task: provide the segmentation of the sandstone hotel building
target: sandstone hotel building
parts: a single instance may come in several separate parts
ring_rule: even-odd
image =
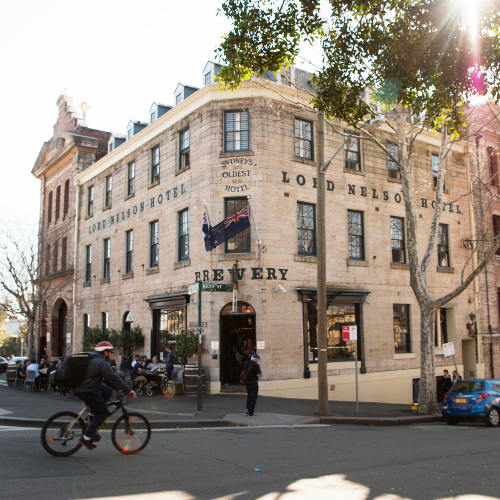
[[[267,79],[264,85],[247,81],[235,92],[221,92],[214,80],[220,67],[209,62],[203,72],[203,85],[199,90],[180,83],[173,94],[174,107],[154,103],[149,112],[149,124],[131,120],[125,136],[110,135],[108,154],[75,176],[78,227],[77,258],[75,350],[79,350],[86,327],[130,328],[139,325],[146,337],[145,354],[163,356],[167,339],[183,328],[195,330],[198,325],[197,295],[189,295],[189,286],[198,281],[230,285],[232,269],[238,268],[237,312],[232,312],[232,292],[203,292],[201,308],[203,336],[202,362],[205,367],[208,392],[217,393],[236,380],[229,367],[229,352],[235,347],[241,350],[249,338],[262,358],[261,395],[317,399],[316,234],[316,115],[293,101],[309,102],[308,95],[282,83],[280,75]],[[375,145],[354,139],[341,149],[348,130],[339,120],[334,122],[337,134],[327,129],[325,158],[341,150],[328,170],[326,195],[328,330],[328,376],[330,399],[350,400],[354,399],[354,342],[342,341],[342,326],[356,324],[360,401],[412,402],[412,380],[420,375],[419,309],[410,286],[405,235],[406,223],[398,169]],[[461,271],[470,254],[460,242],[471,235],[469,197],[453,202],[468,191],[468,158],[465,143],[456,142],[446,160],[445,201],[449,203],[443,213],[429,281],[430,293],[437,298],[459,285]],[[445,367],[452,370],[452,358],[443,358],[443,342],[454,341],[459,371],[466,376],[483,376],[485,368],[467,329],[472,288],[437,312],[435,344],[437,375]],[[432,132],[421,132],[416,152],[415,182],[421,251],[425,248],[431,219],[439,139]],[[251,228],[209,252],[205,250],[202,225],[205,199],[212,226],[246,205],[250,196]],[[397,154],[397,144],[387,125],[373,131],[377,138]],[[291,78],[307,87],[307,74],[292,67]]]

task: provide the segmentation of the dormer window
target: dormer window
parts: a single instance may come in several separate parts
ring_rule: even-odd
[[[109,143],[108,148],[108,153],[112,152],[113,148],[113,143]]]
[[[181,93],[180,93],[176,95],[175,100],[175,104],[177,105],[181,103]]]
[[[133,129],[129,129],[127,132],[127,140],[131,139],[131,138],[133,135]]]
[[[211,83],[211,72],[209,72],[205,74],[205,85],[207,85]]]
[[[156,119],[156,112],[152,112],[151,115],[150,123],[153,123]]]

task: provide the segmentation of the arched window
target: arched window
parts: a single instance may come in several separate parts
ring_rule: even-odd
[[[221,311],[221,314],[255,314],[255,311],[251,305],[245,302],[238,302],[237,304],[237,308],[235,312],[233,312],[232,303],[229,303],[224,306]]]

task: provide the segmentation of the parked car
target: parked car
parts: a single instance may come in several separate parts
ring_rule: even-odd
[[[16,378],[16,365],[17,361],[21,360],[24,363],[25,360],[29,358],[26,357],[14,357],[8,362],[6,376],[8,385],[14,385]]]
[[[475,379],[477,380],[465,380],[457,382],[445,395],[442,405],[442,414],[448,425],[455,425],[461,420],[475,420],[480,419],[486,422],[488,426],[497,427],[500,423],[500,380],[489,379],[491,380]]]
[[[0,357],[0,375],[6,372],[8,362],[6,358],[2,357]]]

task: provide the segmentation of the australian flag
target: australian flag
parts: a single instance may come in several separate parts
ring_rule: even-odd
[[[250,227],[249,211],[249,207],[247,206],[219,223],[214,228],[209,228],[206,219],[206,214],[204,215],[203,222],[203,231],[205,234],[205,243],[206,251],[210,251],[227,240],[235,236]]]

